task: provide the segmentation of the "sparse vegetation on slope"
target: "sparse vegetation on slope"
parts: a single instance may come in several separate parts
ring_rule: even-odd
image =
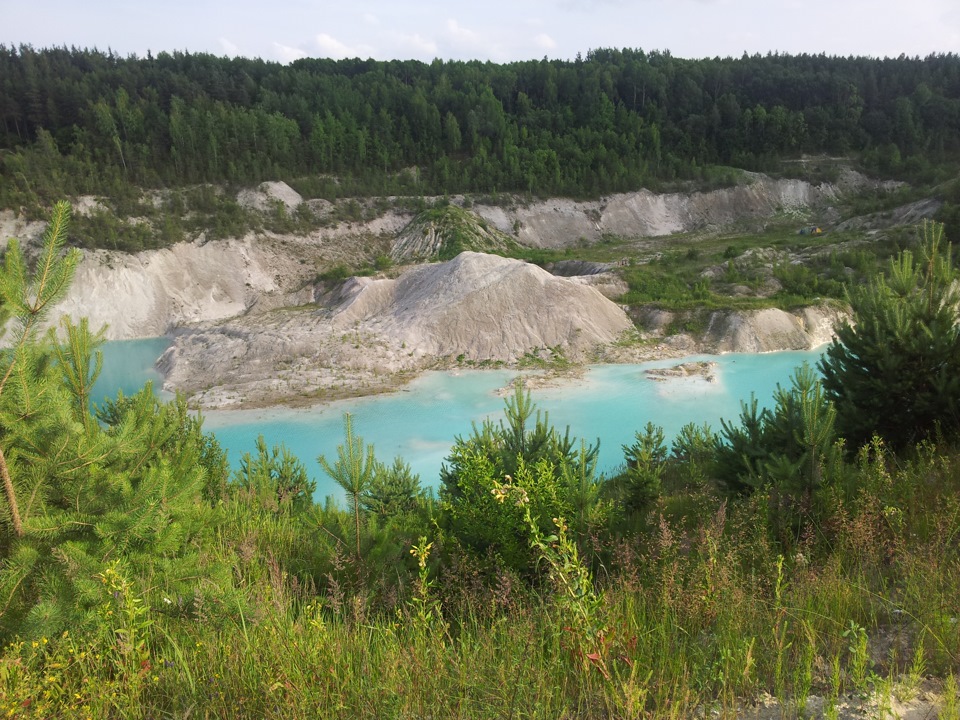
[[[464,251],[472,251],[499,254],[508,254],[518,246],[514,239],[493,227],[480,217],[463,208],[447,203],[443,203],[418,213],[399,234],[394,242],[390,257],[396,262],[403,263],[415,261],[449,260]]]

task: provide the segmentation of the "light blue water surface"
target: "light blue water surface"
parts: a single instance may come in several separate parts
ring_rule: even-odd
[[[425,486],[437,487],[439,470],[457,435],[468,436],[473,422],[501,418],[505,401],[495,391],[509,385],[517,373],[500,370],[473,370],[449,373],[433,372],[424,374],[399,391],[388,395],[333,402],[307,409],[276,409],[243,411],[210,411],[204,414],[204,429],[214,432],[235,468],[242,454],[254,450],[256,437],[263,434],[269,446],[282,443],[301,459],[318,485],[317,499],[332,495],[342,501],[342,492],[322,472],[315,459],[322,453],[333,462],[343,437],[343,414],[351,413],[355,433],[374,445],[378,460],[389,463],[398,454],[411,465]],[[649,421],[663,427],[669,442],[686,422],[707,423],[719,431],[720,419],[738,420],[741,402],[754,393],[762,406],[770,404],[776,384],[788,385],[794,369],[805,361],[815,365],[821,351],[691,357],[633,365],[591,366],[582,377],[531,393],[538,408],[548,413],[550,422],[562,429],[569,424],[571,435],[592,442],[600,440],[599,468],[608,473],[623,463],[622,445],[633,442],[635,433]],[[152,371],[152,363],[167,345],[166,339],[107,344],[103,375],[97,386],[123,387],[125,392],[135,391]],[[691,360],[715,361],[715,383],[699,377],[654,381],[643,374],[647,368],[668,367]]]
[[[128,397],[141,390],[146,382],[153,382],[155,391],[159,392],[162,381],[161,377],[154,367],[156,362],[170,344],[169,338],[150,338],[141,340],[113,341],[105,343],[102,348],[103,363],[100,375],[91,393],[91,400],[96,405],[101,405],[105,398],[115,399],[120,390]]]

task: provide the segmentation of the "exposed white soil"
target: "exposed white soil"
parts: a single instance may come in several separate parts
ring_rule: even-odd
[[[329,223],[305,235],[256,234],[208,243],[204,237],[166,249],[132,254],[86,250],[74,283],[49,322],[57,325],[60,316],[88,317],[94,329],[105,325],[110,340],[172,335],[176,343],[162,364],[169,386],[192,395],[198,404],[215,406],[291,402],[378,391],[396,386],[424,368],[454,366],[460,361],[514,363],[526,353],[558,348],[572,361],[635,362],[702,352],[757,352],[814,347],[828,340],[838,311],[823,307],[790,314],[779,310],[715,313],[702,320],[703,338],[673,333],[678,317],[652,309],[631,321],[614,302],[626,292],[625,283],[601,263],[558,263],[554,275],[518,261],[468,252],[445,264],[396,268],[393,278],[354,278],[328,298],[329,287],[316,282],[317,273],[341,263],[356,266],[400,248],[413,213],[393,208],[369,221],[335,222],[331,203],[304,199],[286,184],[273,182],[238,193],[239,203],[262,212],[294,211],[304,205]],[[585,203],[562,199],[494,206],[477,203],[470,208],[502,242],[558,248],[598,242],[611,233],[629,239],[658,237],[788,214],[828,215],[835,200],[847,189],[890,188],[846,170],[835,186],[751,175],[747,184],[711,192],[658,194],[643,190]],[[0,212],[0,245],[12,236],[33,244],[43,231],[43,223],[21,221],[11,210]],[[919,203],[891,213],[892,223],[930,215],[933,205]],[[78,198],[77,212],[92,212],[101,206],[95,197]],[[750,258],[772,267],[780,258]],[[466,205],[464,198],[450,198],[453,204]],[[430,247],[431,237],[418,238]]]
[[[239,192],[237,198],[238,204],[245,208],[257,210],[261,212],[271,212],[276,204],[282,204],[288,213],[295,211],[303,201],[302,197],[285,183],[281,182],[263,182],[255,189],[244,189]]]
[[[521,244],[536,247],[566,247],[583,243],[592,244],[609,234],[630,238],[659,237],[729,224],[747,219],[766,218],[779,214],[825,207],[837,199],[839,192],[836,186],[828,184],[815,185],[801,180],[774,180],[763,175],[749,174],[750,183],[703,193],[654,193],[647,190],[610,196],[597,201],[580,202],[561,198],[550,199],[507,210],[499,207],[476,205],[472,210],[503,232],[514,233]],[[856,174],[866,184],[872,182]]]
[[[202,405],[261,404],[280,397],[292,401],[382,390],[427,367],[470,361],[515,362],[526,353],[543,348],[559,348],[568,359],[584,360],[598,349],[613,342],[634,326],[622,309],[591,287],[550,274],[533,265],[492,255],[465,252],[448,262],[414,267],[396,279],[354,278],[344,286],[331,308],[307,306],[246,315],[233,321],[181,332],[162,363],[169,385],[190,393]]]
[[[68,295],[57,309],[57,316],[70,315],[75,321],[82,316],[88,317],[93,327],[107,326],[106,337],[111,340],[158,336],[195,323],[231,318],[241,315],[269,297],[291,305],[309,300],[312,292],[298,293],[296,289],[304,284],[306,273],[294,254],[282,251],[267,239],[249,235],[245,238],[207,243],[180,243],[168,249],[131,254],[98,250],[85,252]]]

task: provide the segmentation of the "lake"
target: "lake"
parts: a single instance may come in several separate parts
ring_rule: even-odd
[[[398,454],[410,464],[425,486],[436,487],[440,467],[457,436],[470,434],[472,423],[502,416],[504,401],[495,391],[509,384],[518,373],[499,369],[425,373],[398,392],[386,395],[338,401],[306,409],[277,408],[264,410],[204,412],[204,429],[214,432],[235,468],[242,454],[253,451],[258,434],[263,434],[269,446],[282,443],[301,459],[318,486],[318,500],[329,494],[342,500],[342,492],[322,471],[315,460],[320,453],[335,460],[337,445],[342,442],[344,413],[352,414],[354,433],[375,446],[376,458],[389,464]],[[755,393],[761,405],[769,404],[776,384],[789,384],[793,370],[805,361],[814,364],[822,352],[818,351],[700,356],[632,365],[590,366],[581,378],[530,392],[539,409],[548,413],[550,423],[592,443],[600,439],[599,469],[608,473],[623,463],[622,445],[632,443],[635,433],[649,421],[664,428],[668,443],[684,424],[708,422],[717,431],[722,417],[734,421],[739,415],[741,402]],[[153,364],[170,342],[164,338],[106,343],[103,374],[95,387],[94,399],[121,389],[126,393],[135,392],[148,379],[159,380]],[[691,360],[715,361],[715,383],[698,376],[655,381],[645,375],[645,369],[667,367]]]

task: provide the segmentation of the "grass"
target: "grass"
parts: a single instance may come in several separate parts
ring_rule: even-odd
[[[629,290],[618,301],[631,307],[652,306],[676,312],[778,308],[788,310],[828,300],[843,300],[843,283],[856,282],[870,277],[905,245],[913,241],[913,234],[893,231],[870,239],[861,231],[830,232],[817,236],[800,236],[797,229],[805,224],[797,219],[779,218],[769,223],[766,229],[758,233],[752,227],[718,233],[691,233],[675,235],[667,239],[630,239],[610,236],[594,246],[559,249],[518,249],[511,255],[542,266],[558,261],[574,259],[602,263],[617,263],[614,271],[626,281]]]
[[[932,675],[946,682],[943,715],[956,717],[955,675],[960,669],[960,554],[960,455],[929,451],[906,463],[889,457],[861,466],[848,487],[830,489],[830,511],[800,524],[791,543],[773,542],[767,531],[768,500],[761,496],[729,503],[708,492],[678,515],[668,514],[669,497],[648,516],[648,532],[592,548],[590,562],[581,558],[561,527],[558,537],[531,536],[554,580],[531,588],[505,579],[481,581],[434,528],[435,541],[411,541],[415,565],[390,599],[353,580],[363,569],[333,562],[325,589],[317,592],[297,581],[291,557],[303,557],[304,543],[316,544],[309,527],[289,517],[261,518],[240,505],[224,509],[222,542],[205,550],[227,558],[235,547],[247,548],[233,559],[244,600],[187,614],[171,611],[177,599],[146,599],[118,565],[102,572],[103,602],[95,625],[55,637],[21,637],[0,654],[0,715],[15,717],[154,717],[293,718],[318,716],[381,717],[691,717],[704,709],[733,718],[764,692],[777,697],[785,717],[801,717],[808,694],[824,696],[827,715],[841,703],[909,694]]]

